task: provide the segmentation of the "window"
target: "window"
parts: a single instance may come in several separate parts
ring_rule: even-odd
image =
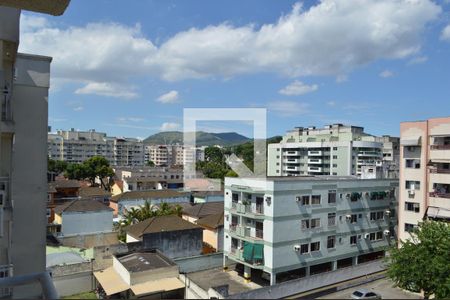
[[[302,244],[300,247],[300,254],[305,254],[309,253],[309,244]]]
[[[357,222],[357,218],[358,218],[356,214],[352,214],[350,218],[350,223],[356,223]]]
[[[420,211],[420,204],[418,203],[409,202],[405,202],[405,210],[407,211],[411,211],[417,213],[421,212]]]
[[[328,213],[328,226],[335,226],[336,224],[336,213]]]
[[[308,195],[304,195],[306,196],[301,196],[301,203],[304,207],[304,205],[309,205],[310,203],[310,196]]]
[[[405,223],[405,232],[412,232],[416,226],[416,225],[408,223]]]
[[[337,155],[333,155],[333,159],[337,159],[338,158]]]
[[[327,241],[327,249],[335,248],[336,236],[328,236]]]
[[[239,198],[239,195],[236,193],[232,193],[232,202],[236,202],[234,203],[238,202]]]
[[[310,227],[310,220],[302,220],[301,223],[301,227],[303,230],[311,228]]]
[[[379,211],[377,212],[371,212],[370,215],[370,220],[373,221],[382,220],[384,215],[384,212],[383,211]]]
[[[333,168],[337,168],[337,164],[333,164]]]
[[[320,218],[315,218],[317,219],[312,219],[311,222],[311,228],[316,228],[320,227]]]
[[[376,232],[376,240],[382,240],[383,238],[383,232],[379,231],[380,232]]]
[[[337,147],[333,147],[334,152],[335,151],[339,149]]]
[[[352,245],[356,245],[357,241],[357,237],[355,234],[354,236],[350,236],[350,244]]]
[[[311,252],[318,251],[320,251],[320,240],[319,242],[315,242],[311,243]]]
[[[370,233],[369,237],[370,241],[374,241],[376,238],[376,234],[374,233]]]
[[[321,202],[321,195],[312,195],[311,198],[311,204],[314,205],[319,205]]]
[[[407,180],[405,183],[405,188],[407,189],[416,190],[420,190],[420,181],[413,181]]]
[[[420,160],[416,159],[406,159],[405,164],[407,169],[408,168],[420,169]]]
[[[328,202],[329,204],[336,203],[336,190],[329,190],[328,193]]]
[[[51,215],[51,209],[48,209],[47,207],[46,212],[46,216],[48,219]]]

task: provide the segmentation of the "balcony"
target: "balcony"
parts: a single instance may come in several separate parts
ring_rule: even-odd
[[[13,287],[38,283],[41,285],[42,291],[43,299],[58,299],[59,297],[52,280],[48,272],[43,272],[41,273],[36,273],[25,275],[0,278],[0,298],[6,297],[8,298],[11,294]],[[9,266],[0,266],[0,271],[4,271],[8,272],[8,276],[12,274],[13,268],[10,264]]]
[[[371,151],[362,151],[358,152],[357,156],[360,157],[375,157],[380,158],[382,157],[382,153],[381,152]]]
[[[320,150],[309,150],[308,152],[308,156],[322,156],[323,154],[324,153]]]
[[[430,146],[430,159],[433,160],[449,160],[450,162],[450,145],[441,145],[435,144]]]
[[[322,164],[323,160],[322,162],[322,159],[308,159],[308,164]]]
[[[322,172],[322,168],[320,167],[308,167],[308,172],[315,173],[320,173]]]
[[[287,166],[283,168],[285,169],[283,170],[288,171],[300,171],[300,167],[294,166]]]
[[[287,164],[296,164],[300,162],[300,160],[295,158],[287,158],[286,160],[285,158],[283,162]]]
[[[300,152],[298,151],[285,151],[284,154],[284,156],[300,156]]]
[[[429,197],[436,198],[443,198],[450,199],[450,193],[442,193],[434,192],[430,192],[429,195]]]

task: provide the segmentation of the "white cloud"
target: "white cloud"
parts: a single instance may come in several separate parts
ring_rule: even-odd
[[[156,101],[157,101],[164,104],[169,104],[178,102],[179,95],[178,91],[172,90],[160,96]]]
[[[72,109],[75,111],[81,111],[85,108],[82,106],[77,106]]]
[[[389,70],[386,70],[382,71],[379,75],[380,77],[385,78],[393,77],[394,75],[395,74],[391,71]]]
[[[336,102],[334,101],[328,101],[327,104],[328,106],[332,107],[336,106]]]
[[[117,121],[122,122],[134,122],[134,123],[146,121],[145,120],[144,118],[136,117],[119,117],[118,119],[117,117]]]
[[[450,41],[450,24],[448,25],[442,30],[441,34],[440,39],[444,41]]]
[[[166,122],[162,124],[160,128],[160,131],[172,131],[178,129],[180,126],[180,124],[176,123],[168,122]]]
[[[430,0],[345,0],[324,0],[305,10],[297,3],[290,13],[280,17],[278,21],[260,26],[248,25],[237,27],[227,23],[191,29],[177,33],[158,47],[150,40],[144,36],[139,25],[133,27],[115,23],[91,23],[86,25],[61,28],[44,20],[26,15],[22,19],[22,36],[19,51],[54,56],[52,65],[54,77],[92,83],[121,83],[125,90],[133,76],[152,76],[172,81],[186,79],[216,77],[228,78],[236,75],[263,72],[278,73],[288,77],[329,75],[339,76],[379,59],[404,59],[420,52],[421,36],[426,24],[436,19],[442,9]]]
[[[309,112],[309,105],[305,103],[298,102],[292,101],[272,101],[267,104],[267,109],[276,113],[282,116],[291,116],[303,114]]]
[[[317,84],[309,85],[306,84],[300,81],[296,80],[290,84],[279,91],[280,94],[291,96],[294,95],[301,95],[313,92],[319,89]]]
[[[113,97],[117,98],[130,99],[136,98],[138,95],[130,87],[122,86],[121,84],[104,82],[88,82],[84,87],[80,88],[75,91],[76,94],[93,94],[103,96]]]
[[[424,63],[428,61],[428,57],[426,56],[417,56],[419,57],[415,57],[408,61],[408,65],[413,65],[420,64]]]

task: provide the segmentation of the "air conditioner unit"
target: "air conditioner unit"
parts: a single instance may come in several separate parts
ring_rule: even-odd
[[[364,236],[365,239],[367,239],[371,236],[370,235],[369,233],[365,233]]]
[[[414,189],[410,189],[408,192],[409,195],[414,195],[415,194],[415,190]]]
[[[389,230],[384,230],[384,235],[387,236],[391,233],[390,232]]]
[[[293,250],[299,252],[300,250],[300,245],[294,245],[293,249],[295,249]]]
[[[301,201],[301,197],[296,197],[296,202],[300,202]]]
[[[346,220],[351,220],[351,215],[346,215]]]
[[[390,210],[386,210],[385,213],[386,216],[388,216],[392,213],[391,212]]]

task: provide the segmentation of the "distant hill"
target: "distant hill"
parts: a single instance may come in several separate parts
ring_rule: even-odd
[[[228,146],[240,144],[250,141],[250,139],[246,137],[235,132],[217,133],[211,133],[200,131],[197,132],[196,143],[199,146],[211,146],[213,145]],[[170,132],[161,132],[150,136],[144,140],[144,144],[154,145],[157,144],[183,144],[183,133],[178,131],[172,131]]]

